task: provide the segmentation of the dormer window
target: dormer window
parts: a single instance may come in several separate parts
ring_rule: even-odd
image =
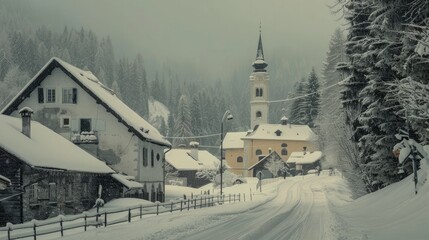
[[[255,153],[257,155],[262,155],[262,150],[258,149],[257,149]]]
[[[275,132],[276,136],[281,136],[282,132],[281,130],[278,130]]]

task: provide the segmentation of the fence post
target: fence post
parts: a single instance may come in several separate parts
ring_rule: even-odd
[[[202,208],[202,195],[200,198],[200,208]]]
[[[214,206],[214,196],[212,196],[212,206]]]
[[[105,227],[107,227],[107,211],[105,211],[104,216],[105,214],[104,218],[105,216]]]
[[[64,236],[63,231],[63,221],[61,217],[60,222],[60,226],[61,234],[62,238]]]
[[[170,210],[171,214],[173,211],[173,200],[171,203],[171,212]]]
[[[229,203],[231,203],[231,194],[229,194]]]
[[[196,209],[197,203],[197,199],[195,197],[194,202],[194,209]]]
[[[182,199],[181,201],[180,207],[180,211],[182,211],[183,203]]]
[[[204,206],[207,207],[207,197],[205,195],[204,202]]]
[[[188,212],[190,208],[190,199],[188,198],[187,202],[188,200],[187,207]]]
[[[37,237],[36,230],[36,223],[34,222],[33,228],[34,236],[34,240],[36,240],[36,235]]]
[[[234,194],[234,204],[236,200],[236,194]]]
[[[99,212],[99,207],[97,204],[97,208],[96,221],[96,228],[98,228],[98,224]]]
[[[159,203],[157,203],[157,215],[159,215]]]
[[[87,216],[85,213],[84,218],[84,231],[88,230],[87,229]]]
[[[11,228],[12,227],[8,226],[8,240],[11,240],[10,236]]]
[[[131,210],[129,207],[128,216],[128,222],[131,222]]]

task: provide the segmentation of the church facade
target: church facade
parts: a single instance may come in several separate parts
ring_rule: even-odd
[[[297,125],[289,123],[287,118],[283,117],[278,124],[269,124],[269,75],[267,71],[268,64],[265,60],[263,49],[261,30],[260,30],[256,58],[252,65],[254,69],[249,78],[250,104],[250,123],[251,130],[244,132],[228,132],[225,137],[223,142],[224,156],[230,171],[238,175],[245,177],[251,177],[255,174],[249,169],[269,154],[274,151],[287,163],[287,161],[292,152],[311,152],[317,150],[315,142],[317,140],[317,136],[308,125]]]

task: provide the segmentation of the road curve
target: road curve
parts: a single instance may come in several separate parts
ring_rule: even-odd
[[[183,237],[182,239],[190,240],[213,239],[256,240],[278,240],[282,239],[293,240],[311,240],[332,239],[332,219],[325,194],[318,183],[328,176],[323,176],[317,177],[310,176],[303,178],[299,177],[290,179],[283,182],[279,187],[278,195],[270,201],[258,207],[232,217],[227,218],[224,222],[198,233]]]

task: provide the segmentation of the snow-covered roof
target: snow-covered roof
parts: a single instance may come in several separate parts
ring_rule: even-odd
[[[45,168],[57,170],[97,173],[114,173],[114,171],[103,162],[94,157],[74,144],[43,125],[35,121],[31,121],[31,138],[29,138],[21,132],[22,122],[21,118],[16,118],[0,114],[0,148],[11,154],[32,167],[41,168]]]
[[[140,183],[132,180],[128,176],[121,174],[117,173],[119,174],[112,174],[111,176],[126,187],[126,188],[131,189],[142,189],[143,187],[144,186]]]
[[[241,139],[253,139],[276,140],[284,140],[307,141],[313,141],[317,139],[317,135],[311,130],[309,126],[305,125],[294,125],[288,124],[284,125],[280,124],[260,124],[255,131],[244,137]],[[279,129],[281,132],[279,136],[276,133]]]
[[[225,136],[223,142],[223,149],[237,149],[244,148],[244,143],[242,139],[242,138],[246,136],[247,132],[228,132]]]
[[[21,103],[30,92],[34,90],[37,86],[45,77],[46,71],[51,71],[57,67],[61,69],[72,79],[108,110],[122,123],[127,127],[135,134],[143,140],[167,146],[171,146],[170,142],[165,139],[159,132],[158,130],[151,125],[134,111],[130,108],[117,97],[114,91],[105,86],[89,71],[85,71],[74,66],[58,58],[54,57],[42,68],[2,111],[3,114],[9,114],[14,111],[17,106]]]
[[[251,170],[257,166],[261,164],[267,160],[271,158],[275,158],[279,160],[279,161],[283,161],[276,151],[272,151],[272,152],[254,164],[247,169],[250,170]]]
[[[191,155],[191,149],[172,149],[166,153],[165,156],[166,161],[176,169],[179,170],[197,170],[197,171],[202,169],[215,170],[220,166],[220,160],[206,150],[198,150],[198,160],[194,159]]]
[[[296,152],[292,152],[290,156],[287,161],[287,163],[295,163],[296,165],[311,164],[321,159],[323,155],[321,151],[307,152],[300,151]]]

